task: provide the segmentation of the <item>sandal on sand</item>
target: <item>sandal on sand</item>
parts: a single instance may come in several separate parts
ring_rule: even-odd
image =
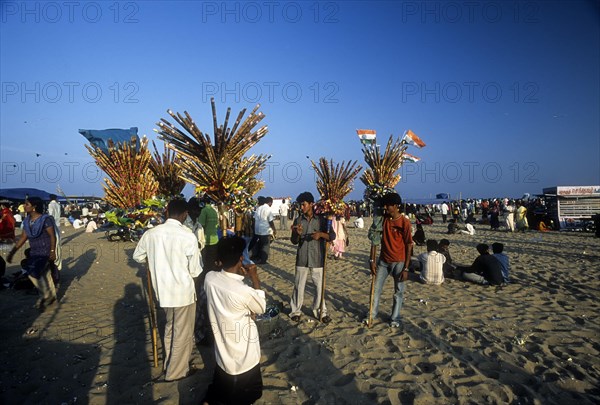
[[[321,322],[327,324],[331,322],[333,320],[327,315],[325,316],[321,319]]]

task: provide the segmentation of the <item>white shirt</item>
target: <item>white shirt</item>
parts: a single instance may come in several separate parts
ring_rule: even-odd
[[[464,234],[473,235],[475,235],[475,229],[472,224],[468,223],[466,225],[466,230],[461,230],[460,232]]]
[[[266,203],[257,208],[255,215],[255,234],[264,236],[270,234],[270,228],[269,222],[273,222],[274,217],[271,211],[271,207]]]
[[[98,229],[95,221],[91,220],[92,221],[89,221],[86,227],[86,228],[85,232],[88,233],[94,232],[93,231]]]
[[[364,222],[363,218],[357,218],[354,222],[355,229],[356,228],[360,228],[360,229],[364,228]]]
[[[420,276],[421,281],[427,284],[438,285],[444,283],[443,266],[446,260],[444,255],[435,251],[430,252],[424,253],[418,256],[419,261],[422,265]]]
[[[289,205],[287,203],[283,203],[279,208],[279,214],[282,216],[287,216],[288,214],[289,209]]]
[[[53,200],[49,203],[48,207],[48,211],[49,215],[53,217],[57,226],[59,222],[61,214],[61,209],[60,205],[57,201]]]
[[[79,229],[79,228],[83,227],[83,222],[79,219],[75,219],[72,225],[75,229]]]
[[[204,286],[207,296],[208,313],[215,339],[215,352],[217,364],[229,375],[238,375],[246,372],[260,363],[260,345],[258,331],[255,323],[251,317],[251,313],[262,314],[266,309],[265,291],[254,289],[243,282],[244,276],[223,271],[218,272],[214,271],[206,274]]]
[[[196,300],[195,286],[193,278],[198,276],[202,271],[200,260],[200,253],[197,240],[192,231],[185,227],[178,221],[174,219],[168,219],[165,223],[157,226],[145,232],[137,245],[132,258],[137,262],[144,263],[147,258],[153,285],[160,307],[181,307],[193,304]]]
[[[444,202],[441,206],[441,212],[443,215],[447,215],[447,214],[449,210],[449,208],[447,204],[445,203]]]

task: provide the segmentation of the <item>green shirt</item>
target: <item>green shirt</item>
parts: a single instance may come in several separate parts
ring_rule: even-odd
[[[218,242],[218,235],[217,228],[218,230],[219,217],[218,213],[212,205],[208,204],[202,209],[198,221],[204,229],[206,245],[216,245]]]

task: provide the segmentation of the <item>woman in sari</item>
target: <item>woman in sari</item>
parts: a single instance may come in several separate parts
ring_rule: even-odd
[[[515,220],[516,224],[516,228],[518,231],[522,231],[524,232],[528,229],[527,210],[523,205],[521,201],[518,201],[516,204]]]
[[[59,245],[57,236],[54,229],[56,229],[53,218],[49,215],[44,213],[44,205],[41,198],[33,197],[25,202],[25,210],[27,216],[23,222],[23,231],[20,238],[6,259],[10,264],[15,253],[29,240],[30,250],[29,254],[26,258],[25,270],[30,280],[39,291],[41,296],[36,306],[43,312],[47,306],[56,301],[56,290],[52,272],[56,270],[55,263],[57,259],[57,249]]]
[[[9,205],[9,204],[4,202],[0,204],[0,242],[7,242],[14,243],[15,239],[15,220]]]

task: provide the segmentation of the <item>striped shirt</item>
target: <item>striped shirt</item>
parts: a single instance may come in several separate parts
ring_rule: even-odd
[[[418,256],[419,261],[421,264],[421,269],[420,280],[426,284],[439,285],[444,282],[443,265],[445,263],[446,259],[444,255],[435,251],[424,253]]]

